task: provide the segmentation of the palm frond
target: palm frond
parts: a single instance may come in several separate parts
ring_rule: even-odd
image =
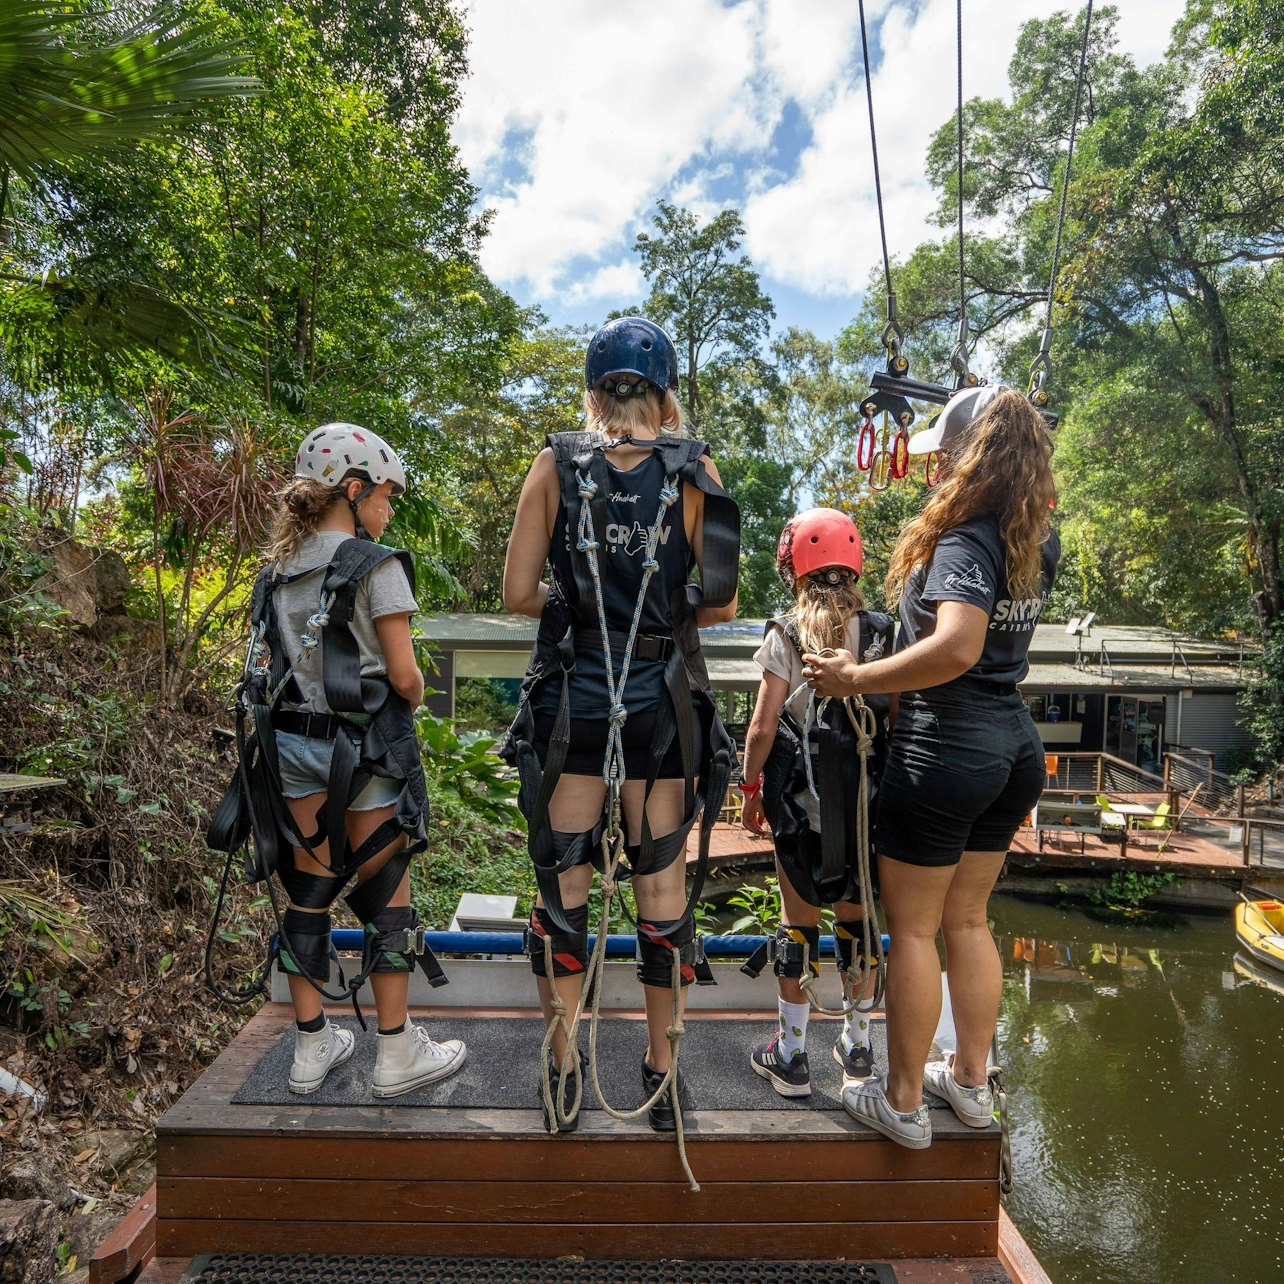
[[[0,164],[20,177],[32,179],[63,162],[133,144],[216,99],[253,95],[261,88],[255,78],[236,74],[240,60],[236,46],[216,36],[212,24],[183,24],[177,7],[164,2],[124,28],[107,35],[96,30],[85,12],[31,0],[6,0],[0,7]]]

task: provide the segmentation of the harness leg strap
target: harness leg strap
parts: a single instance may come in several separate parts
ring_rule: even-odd
[[[588,963],[588,906],[584,905],[563,910],[564,917],[573,930],[569,932],[558,929],[552,917],[544,907],[536,907],[532,913],[529,926],[524,935],[524,947],[529,957],[533,975],[547,977],[547,950],[551,946],[554,977],[560,977],[584,974]]]
[[[774,939],[773,963],[776,977],[800,980],[805,971],[814,977],[819,977],[819,927],[801,927],[780,923]]]
[[[377,912],[364,924],[365,934],[363,966],[369,961],[371,973],[396,973],[412,971],[415,964],[414,934],[418,921],[418,913],[413,907],[387,906]]]
[[[848,974],[848,988],[853,995],[859,993],[864,987],[863,977],[876,971],[878,967],[877,955],[864,956],[860,953],[863,937],[863,918],[849,921],[835,921],[835,939],[837,960],[839,971]]]
[[[278,946],[278,968],[283,974],[304,976],[323,984],[328,982],[330,974],[332,916],[327,912],[311,912],[288,906],[282,917],[282,938]]]

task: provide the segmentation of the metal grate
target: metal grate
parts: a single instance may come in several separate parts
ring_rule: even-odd
[[[178,1284],[325,1284],[897,1284],[890,1265],[849,1262],[746,1262],[724,1261],[684,1262],[585,1261],[496,1258],[400,1257],[328,1254],[307,1255],[214,1254],[195,1257]]]

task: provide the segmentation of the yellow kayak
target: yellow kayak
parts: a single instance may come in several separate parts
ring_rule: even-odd
[[[1235,907],[1235,930],[1240,945],[1259,961],[1284,972],[1284,904],[1277,900],[1244,900]]]

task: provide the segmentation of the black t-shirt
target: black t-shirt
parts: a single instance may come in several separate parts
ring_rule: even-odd
[[[1053,530],[1042,547],[1042,596],[1013,602],[1008,588],[1005,552],[997,516],[984,515],[969,520],[943,533],[931,557],[910,574],[900,603],[897,648],[898,652],[935,632],[937,604],[942,601],[962,601],[985,610],[989,618],[986,642],[978,662],[962,677],[999,684],[1018,683],[1029,673],[1027,655],[1034,629],[1053,586],[1060,553],[1060,540]]]

